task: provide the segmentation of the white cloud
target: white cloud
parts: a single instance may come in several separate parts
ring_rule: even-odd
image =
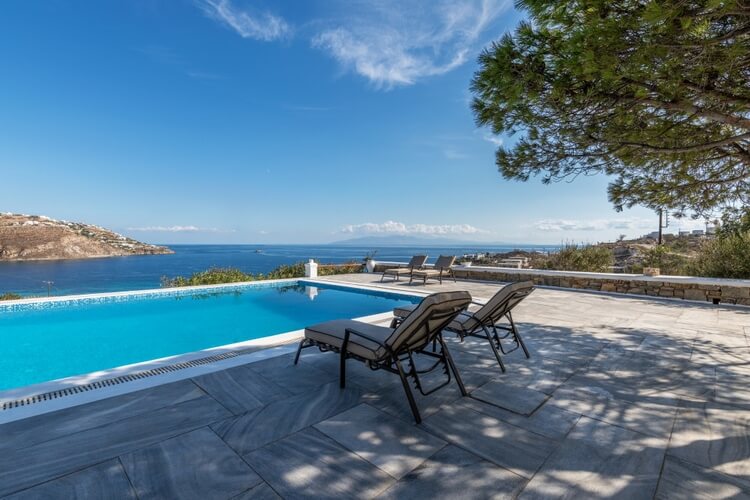
[[[449,160],[462,160],[470,157],[466,154],[461,152],[455,149],[448,148],[443,151],[445,158]]]
[[[313,37],[313,46],[328,51],[346,70],[351,70],[366,78],[378,86],[388,88],[398,85],[410,85],[424,77],[446,73],[462,65],[475,50],[479,37],[492,21],[512,5],[510,0],[391,0],[371,3],[363,2],[350,2],[354,7],[341,19],[328,22],[328,26]]]
[[[136,227],[132,227],[126,228],[130,231],[147,232],[225,232],[216,228],[203,228],[191,225],[183,226],[175,225],[173,226],[158,226]]]
[[[243,38],[249,38],[264,41],[271,41],[290,37],[292,30],[291,26],[282,18],[268,12],[262,12],[255,10],[243,10],[232,4],[231,0],[197,0],[198,4],[209,17],[232,29]]]
[[[544,219],[534,222],[531,226],[537,230],[550,232],[565,231],[598,231],[610,229],[628,230],[639,229],[647,229],[653,227],[656,223],[656,219],[630,218],[622,218],[618,219],[602,219],[580,220]]]
[[[485,141],[489,142],[498,147],[502,146],[503,144],[503,139],[500,137],[489,133],[485,133],[481,136]]]
[[[357,234],[399,234],[404,235],[409,234],[432,235],[454,235],[483,234],[489,232],[467,224],[451,225],[407,224],[401,222],[391,221],[387,221],[383,223],[364,223],[344,226],[341,230],[342,233]]]

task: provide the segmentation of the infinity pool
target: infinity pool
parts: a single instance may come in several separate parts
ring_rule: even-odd
[[[20,305],[0,305],[0,391],[52,380],[264,337],[303,328],[317,322],[340,318],[351,318],[385,312],[404,304],[419,301],[413,297],[298,281],[271,284],[256,284],[197,291],[179,291],[143,293],[124,296],[110,296]]]

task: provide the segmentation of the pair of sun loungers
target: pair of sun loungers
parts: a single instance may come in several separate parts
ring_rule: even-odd
[[[451,277],[456,281],[452,268],[456,260],[456,256],[440,256],[432,268],[424,268],[428,257],[424,255],[418,255],[412,257],[408,264],[404,267],[391,268],[384,271],[381,277],[381,283],[387,275],[397,281],[403,276],[410,276],[410,284],[415,279],[422,279],[424,285],[429,278],[438,279],[441,284],[443,277]]]
[[[389,328],[352,320],[335,320],[307,327],[293,362],[298,362],[302,349],[316,346],[322,351],[331,351],[339,354],[340,386],[344,389],[346,381],[346,363],[349,358],[359,360],[374,370],[383,370],[398,375],[416,422],[422,422],[409,382],[410,378],[418,392],[426,396],[447,385],[454,377],[463,397],[468,395],[458,369],[443,338],[444,331],[452,332],[462,338],[472,336],[486,339],[502,370],[506,371],[501,356],[521,347],[527,358],[530,356],[511,315],[511,310],[534,290],[533,282],[521,282],[505,286],[486,303],[472,311],[468,309],[472,302],[471,295],[465,291],[442,292],[429,295],[413,307],[398,308],[394,310],[394,320]],[[444,382],[428,389],[424,385],[421,376],[438,368],[446,375]],[[414,358],[430,358],[432,365],[419,370]],[[513,344],[506,350],[501,340],[507,339]],[[497,324],[506,319],[507,324]]]

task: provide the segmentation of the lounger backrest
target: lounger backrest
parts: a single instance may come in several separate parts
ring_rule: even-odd
[[[437,260],[434,266],[435,270],[441,270],[441,269],[445,270],[450,268],[455,263],[456,257],[454,256],[445,256],[441,255]]]
[[[432,294],[424,298],[418,305],[400,324],[389,337],[385,343],[395,352],[405,349],[419,349],[428,343],[454,319],[458,314],[466,309],[471,302],[471,295],[463,290],[453,292],[445,292]]]
[[[483,306],[473,314],[473,319],[481,324],[485,324],[499,319],[510,311],[535,289],[532,281],[525,281],[507,285],[499,291]],[[469,329],[479,325],[471,325],[467,322],[464,326]]]
[[[411,258],[409,262],[407,267],[411,269],[418,269],[422,268],[425,264],[428,258],[426,255],[416,255]]]

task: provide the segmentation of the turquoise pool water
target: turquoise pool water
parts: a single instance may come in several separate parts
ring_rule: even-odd
[[[389,311],[394,307],[419,300],[412,297],[340,287],[312,285],[299,281],[280,284],[260,284],[198,292],[177,291],[166,294],[157,293],[120,297],[89,298],[51,303],[12,306],[0,305],[0,390],[15,388],[56,379],[268,336],[302,328],[313,323],[332,319],[357,317]]]

